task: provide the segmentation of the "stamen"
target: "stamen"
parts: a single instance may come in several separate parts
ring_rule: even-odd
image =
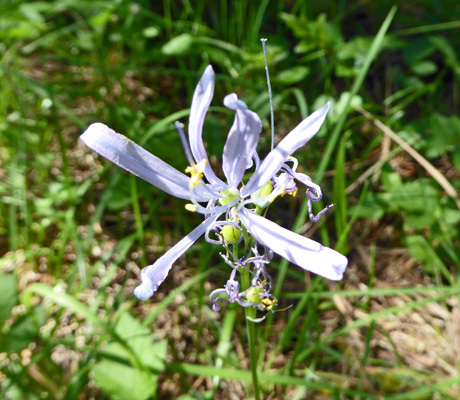
[[[269,97],[271,114],[271,150],[273,150],[274,146],[274,113],[272,95],[268,66],[267,55],[265,41],[266,43],[267,39],[261,39],[262,44],[263,48],[265,62],[265,66],[267,78],[267,84],[269,93]]]
[[[322,210],[315,216],[313,213],[312,208],[312,202],[310,198],[308,201],[308,208],[310,221],[314,223],[318,222],[321,216],[331,208],[335,205],[333,204],[331,204],[326,207]]]
[[[188,161],[190,165],[194,165],[196,163],[195,162],[192,155],[188,141],[184,132],[184,124],[176,120],[175,125],[175,126],[179,134],[182,145]]]
[[[190,188],[194,188],[195,186],[200,184],[200,180],[203,178],[203,174],[206,164],[207,160],[203,159],[198,163],[191,166],[188,166],[185,170],[185,172],[190,174],[191,176],[189,183]]]
[[[185,209],[188,211],[192,212],[196,212],[197,208],[197,206],[193,204],[189,203],[185,205]]]
[[[269,197],[269,202],[271,203],[279,196],[284,197],[284,196],[286,193],[286,187],[284,184],[283,186],[276,190],[271,193]]]
[[[271,300],[268,298],[264,298],[262,301],[262,306],[263,308],[268,310],[272,310],[272,309],[276,304],[277,303],[276,299],[272,300]]]
[[[292,170],[295,171],[296,171],[296,170],[298,166],[298,162],[297,158],[296,158],[292,156],[288,156],[287,159],[287,161],[291,161],[293,164]]]

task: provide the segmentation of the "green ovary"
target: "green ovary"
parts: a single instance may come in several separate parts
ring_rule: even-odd
[[[240,194],[238,190],[236,188],[232,189],[226,189],[220,192],[221,198],[219,199],[219,203],[223,206],[239,198]]]
[[[259,191],[258,197],[262,198],[267,196],[271,194],[272,190],[272,182],[270,181],[268,181]]]
[[[225,240],[230,243],[234,243],[237,242],[240,237],[242,233],[242,231],[237,229],[232,225],[224,225],[221,232]]]
[[[253,303],[260,303],[261,295],[263,292],[263,290],[259,287],[254,287],[250,289],[246,295],[247,300]]]

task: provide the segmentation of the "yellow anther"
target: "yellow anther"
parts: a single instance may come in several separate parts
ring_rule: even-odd
[[[198,163],[192,166],[188,166],[185,170],[185,172],[190,174],[191,175],[189,183],[189,186],[192,188],[196,187],[195,186],[200,184],[200,179],[204,178],[203,177],[203,173],[205,169],[207,160],[203,159]]]
[[[188,211],[192,212],[196,212],[197,208],[197,206],[193,204],[189,203],[185,205],[185,209]]]
[[[264,309],[271,310],[276,304],[276,299],[272,300],[268,298],[264,298],[261,302]]]
[[[296,197],[296,195],[298,191],[298,189],[297,189],[293,192],[292,192],[288,194],[294,197]]]
[[[285,193],[285,185],[283,185],[280,189],[273,191],[269,197],[269,202],[271,203],[279,196],[284,197]]]

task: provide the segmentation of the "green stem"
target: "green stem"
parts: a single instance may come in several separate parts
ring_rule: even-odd
[[[254,392],[254,396],[255,400],[259,400],[260,398],[258,379],[257,366],[256,338],[256,330],[255,323],[248,318],[254,318],[256,314],[256,310],[251,307],[246,307],[245,310],[247,330],[249,350],[250,354],[250,362],[253,384]],[[242,289],[245,290],[250,287],[250,281],[249,270],[243,269],[241,274],[242,278]]]

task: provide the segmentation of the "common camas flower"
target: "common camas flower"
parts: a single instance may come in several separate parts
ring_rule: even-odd
[[[188,131],[192,162],[186,170],[191,176],[186,176],[122,135],[101,123],[92,124],[81,136],[86,145],[112,162],[170,194],[189,201],[186,206],[187,210],[203,214],[205,218],[201,224],[168,251],[153,264],[144,268],[141,273],[142,284],[136,288],[134,293],[140,300],[145,300],[153,295],[167,276],[174,262],[203,234],[210,243],[225,245],[229,256],[225,259],[233,268],[231,277],[223,289],[219,289],[210,296],[215,310],[219,309],[216,296],[222,292],[226,293],[228,298],[218,298],[239,303],[244,306],[252,305],[262,309],[271,309],[275,301],[270,300],[269,291],[271,287],[264,266],[271,257],[271,250],[304,269],[332,280],[340,280],[347,265],[347,260],[343,255],[312,240],[292,232],[261,216],[262,212],[277,196],[297,193],[296,181],[304,185],[309,203],[310,217],[314,222],[327,208],[315,217],[311,211],[311,202],[320,200],[322,196],[320,188],[308,176],[296,172],[297,162],[291,155],[310,140],[321,127],[329,109],[329,104],[316,111],[297,126],[260,162],[256,149],[262,127],[260,118],[232,93],[224,98],[224,105],[236,113],[234,122],[231,128],[223,151],[222,168],[226,181],[221,180],[211,168],[202,138],[203,123],[214,93],[214,74],[212,67],[208,65],[195,90],[191,107]],[[242,230],[247,230],[255,241],[250,246],[255,257],[246,256],[240,259],[229,250],[228,243],[237,243],[243,239]],[[241,293],[234,274],[241,268],[250,269],[253,276],[252,286]],[[254,166],[255,171],[246,183],[242,182],[245,171]],[[258,255],[257,243],[265,248],[263,256]]]

